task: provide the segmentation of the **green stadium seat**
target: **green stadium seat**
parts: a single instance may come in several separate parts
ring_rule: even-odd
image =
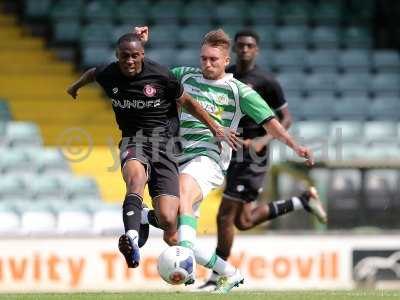
[[[82,17],[82,12],[84,8],[84,2],[81,0],[60,0],[62,1],[55,2],[52,7],[50,13],[50,17],[53,23],[58,22],[70,22],[70,23],[74,22],[79,23]]]
[[[31,156],[31,161],[33,161],[35,165],[37,172],[48,176],[50,175],[55,176],[60,174],[71,173],[71,171],[68,163],[62,154],[60,149],[52,148],[45,148],[34,152],[34,157]]]
[[[397,72],[400,68],[400,59],[399,52],[394,50],[375,50],[372,54],[372,61],[375,71],[384,73],[387,72]]]
[[[95,23],[89,24],[83,27],[80,38],[80,47],[97,46],[104,47],[109,46],[116,42],[112,40],[113,34],[113,29],[114,29],[112,24],[108,22],[101,23]]]
[[[285,26],[279,28],[276,34],[276,42],[279,47],[284,48],[299,48],[303,49],[307,47],[310,39],[309,36],[309,31],[308,27],[304,26]]]
[[[370,90],[371,84],[371,75],[368,73],[361,73],[355,72],[357,73],[347,73],[340,76],[339,77],[337,81],[337,86],[338,90],[343,92],[354,91],[366,91]]]
[[[385,94],[388,96],[390,95],[397,96],[400,91],[400,73],[396,72],[398,73],[379,73],[376,75],[372,77],[371,88],[375,93],[380,93],[381,96]]]
[[[115,44],[122,35],[132,32],[134,28],[134,24],[130,23],[125,23],[115,26],[113,26],[112,31],[112,43]]]
[[[296,136],[297,137],[298,137],[307,144],[317,141],[321,141],[322,139],[326,139],[329,135],[329,124],[328,122],[320,121],[299,121],[301,122],[297,122],[292,126],[293,128],[293,132],[295,132]]]
[[[21,199],[30,197],[27,191],[25,183],[19,175],[11,175],[6,174],[6,175],[2,174],[0,182],[0,199],[5,200],[12,201],[16,199]]]
[[[272,50],[274,48],[276,44],[276,40],[275,35],[277,31],[277,27],[275,25],[265,24],[266,25],[262,24],[261,25],[257,24],[252,26],[248,28],[250,28],[256,32],[259,36],[260,38],[260,43],[259,47],[262,49],[268,49]],[[265,55],[265,53],[262,54]],[[233,35],[232,38],[234,37]]]
[[[375,0],[353,0],[348,3],[348,7],[344,12],[345,19],[347,24],[362,25],[360,26],[366,25],[370,25],[374,16],[375,12]]]
[[[327,26],[320,26],[313,29],[310,34],[310,41],[313,48],[317,48],[318,49],[322,48],[325,49],[339,48],[340,44],[339,34],[336,28],[334,28]]]
[[[364,138],[367,143],[390,142],[398,140],[399,136],[397,123],[392,121],[370,121],[365,123],[364,128]]]
[[[81,67],[85,68],[98,66],[104,64],[112,62],[115,58],[115,50],[109,47],[105,47],[91,46],[92,47],[87,47],[82,50],[81,63]]]
[[[155,24],[165,24],[178,23],[181,15],[182,7],[182,2],[177,0],[161,0],[149,6],[149,10],[148,13],[151,21]]]
[[[307,90],[311,92],[322,91],[332,92],[336,90],[337,85],[338,77],[337,73],[333,72],[321,73],[323,72],[319,73],[314,73],[306,77],[305,85]]]
[[[342,5],[341,1],[335,1],[332,0],[328,1],[319,1],[317,5],[313,6],[311,20],[317,25],[322,25],[335,26],[339,25],[341,21],[342,9]]]
[[[124,1],[118,4],[115,9],[117,21],[123,24],[130,24],[131,27],[139,25],[144,25],[149,23],[148,20],[150,5],[147,1],[143,1],[127,0],[129,1]]]
[[[358,27],[353,26],[349,27],[348,27],[342,31],[341,36],[341,43],[343,47],[348,48],[363,48],[363,49],[372,47],[372,40],[370,32],[366,28],[362,27]]]
[[[148,58],[162,64],[166,66],[171,67],[176,65],[175,63],[177,50],[174,49],[176,48],[154,48],[156,49],[152,49],[146,50],[145,55]]]
[[[307,51],[303,49],[285,49],[287,50],[277,51],[272,55],[272,64],[274,68],[279,70],[279,72],[293,72],[297,73],[303,71],[305,67],[305,58],[307,54]]]
[[[77,177],[70,177],[66,176],[64,177],[60,177],[60,182],[64,190],[65,195],[66,199],[70,199],[72,200],[83,197],[89,198],[100,198],[98,187],[94,179],[90,177],[83,176]]]
[[[200,56],[199,49],[195,49],[189,48],[185,49],[177,50],[176,53],[175,62],[174,62],[176,66],[199,67],[200,63]]]
[[[291,1],[287,3],[280,6],[279,13],[282,22],[287,25],[307,25],[310,18],[309,13],[311,8],[308,1]]]
[[[247,21],[254,25],[266,25],[275,24],[277,20],[278,12],[278,5],[276,1],[270,1],[266,2],[263,0],[259,0],[252,3],[248,8],[246,12],[247,16]]]
[[[198,24],[203,26],[212,24],[212,14],[209,12],[212,12],[214,8],[214,4],[213,1],[200,0],[198,1],[192,1],[185,5],[182,10],[182,17],[185,23],[189,25],[190,24]]]
[[[25,0],[24,2],[23,0],[24,8],[24,15],[29,18],[34,19],[45,18],[49,15],[52,2],[51,0]]]
[[[177,45],[178,39],[179,27],[175,24],[168,24],[164,25],[155,25],[150,28],[150,36],[149,41],[148,43],[149,47],[167,47],[169,48],[174,47]]]
[[[377,120],[387,120],[400,121],[400,97],[387,97],[383,98],[375,98],[371,103],[369,107],[369,115],[370,119]]]
[[[51,175],[42,175],[40,176],[33,177],[29,184],[29,191],[33,198],[37,200],[56,199],[63,199],[63,191],[61,186],[57,178]]]
[[[10,147],[29,146],[40,146],[43,144],[41,134],[39,129],[37,125],[33,123],[25,122],[7,122],[6,136],[7,142]]]
[[[334,108],[335,118],[342,120],[359,120],[363,121],[368,119],[368,108],[370,102],[368,98],[361,97],[357,98],[353,97],[347,98],[342,98],[338,101],[335,102]]]
[[[339,58],[339,66],[343,71],[348,72],[369,72],[371,68],[371,54],[369,50],[365,49],[354,49],[350,50],[346,50],[341,52]]]
[[[332,140],[333,144],[351,143],[360,143],[363,141],[364,127],[364,122],[358,121],[334,121],[330,123],[329,134],[329,138]]]
[[[72,20],[61,19],[60,21],[53,21],[53,35],[52,37],[54,42],[59,43],[77,43],[80,37],[81,28],[81,24],[79,22]]]
[[[338,53],[336,49],[329,50],[323,49],[325,50],[319,50],[308,52],[306,58],[306,64],[307,68],[314,72],[328,72],[333,73],[337,71],[338,57]]]
[[[178,38],[178,42],[180,46],[181,47],[185,48],[189,47],[194,48],[199,48],[201,43],[202,38],[203,38],[206,33],[213,29],[211,26],[207,25],[201,26],[203,25],[191,25],[183,27],[180,31],[179,29]]]
[[[89,2],[85,5],[83,13],[84,18],[87,22],[91,23],[95,23],[112,22],[114,17],[117,4],[116,4],[114,0],[97,0],[95,1]]]
[[[213,16],[216,22],[222,26],[234,24],[236,25],[243,26],[246,17],[245,14],[246,3],[242,1],[238,0],[237,1],[227,2],[221,2],[217,4],[214,8],[213,12]]]
[[[282,86],[285,93],[302,93],[304,90],[305,75],[304,73],[296,72],[290,72],[286,73],[281,73],[277,76],[278,80]]]
[[[303,104],[302,109],[299,113],[301,113],[302,119],[318,121],[329,121],[334,118],[333,109],[335,103],[335,98],[319,98],[321,97],[316,98],[310,97],[305,100]]]

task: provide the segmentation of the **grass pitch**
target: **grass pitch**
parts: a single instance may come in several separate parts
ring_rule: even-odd
[[[400,300],[400,291],[355,290],[353,291],[304,291],[282,292],[235,292],[224,295],[205,293],[185,293],[179,292],[161,293],[157,292],[137,293],[81,293],[59,294],[0,294],[0,299],[15,300],[89,300],[210,300],[226,299],[233,300],[322,300]]]

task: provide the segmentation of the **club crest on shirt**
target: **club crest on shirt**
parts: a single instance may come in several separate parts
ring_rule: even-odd
[[[229,103],[229,99],[225,96],[223,95],[219,95],[218,97],[217,95],[217,100],[216,102],[221,105],[227,105]]]
[[[144,86],[143,93],[148,97],[153,97],[156,93],[156,88],[149,84],[147,84]]]
[[[113,94],[117,94],[118,92],[118,87],[114,87],[112,90]]]

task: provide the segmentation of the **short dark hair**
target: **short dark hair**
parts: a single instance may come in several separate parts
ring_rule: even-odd
[[[239,37],[244,36],[249,36],[255,39],[257,45],[259,45],[260,41],[260,37],[257,32],[254,31],[250,29],[245,29],[236,33],[234,37],[234,41],[236,42]]]
[[[127,33],[123,35],[118,39],[117,44],[116,46],[118,47],[124,42],[139,42],[143,47],[143,45],[139,38],[133,33]]]

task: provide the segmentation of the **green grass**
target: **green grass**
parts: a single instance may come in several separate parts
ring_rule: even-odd
[[[236,292],[225,295],[212,294],[208,293],[185,293],[179,292],[161,293],[157,292],[137,293],[82,293],[60,294],[0,294],[0,299],[15,300],[23,299],[32,300],[93,300],[145,300],[206,300],[210,299],[214,300],[218,299],[241,300],[259,300],[263,299],[272,300],[396,300],[400,299],[400,291],[353,290],[355,291],[305,291],[283,292]]]

